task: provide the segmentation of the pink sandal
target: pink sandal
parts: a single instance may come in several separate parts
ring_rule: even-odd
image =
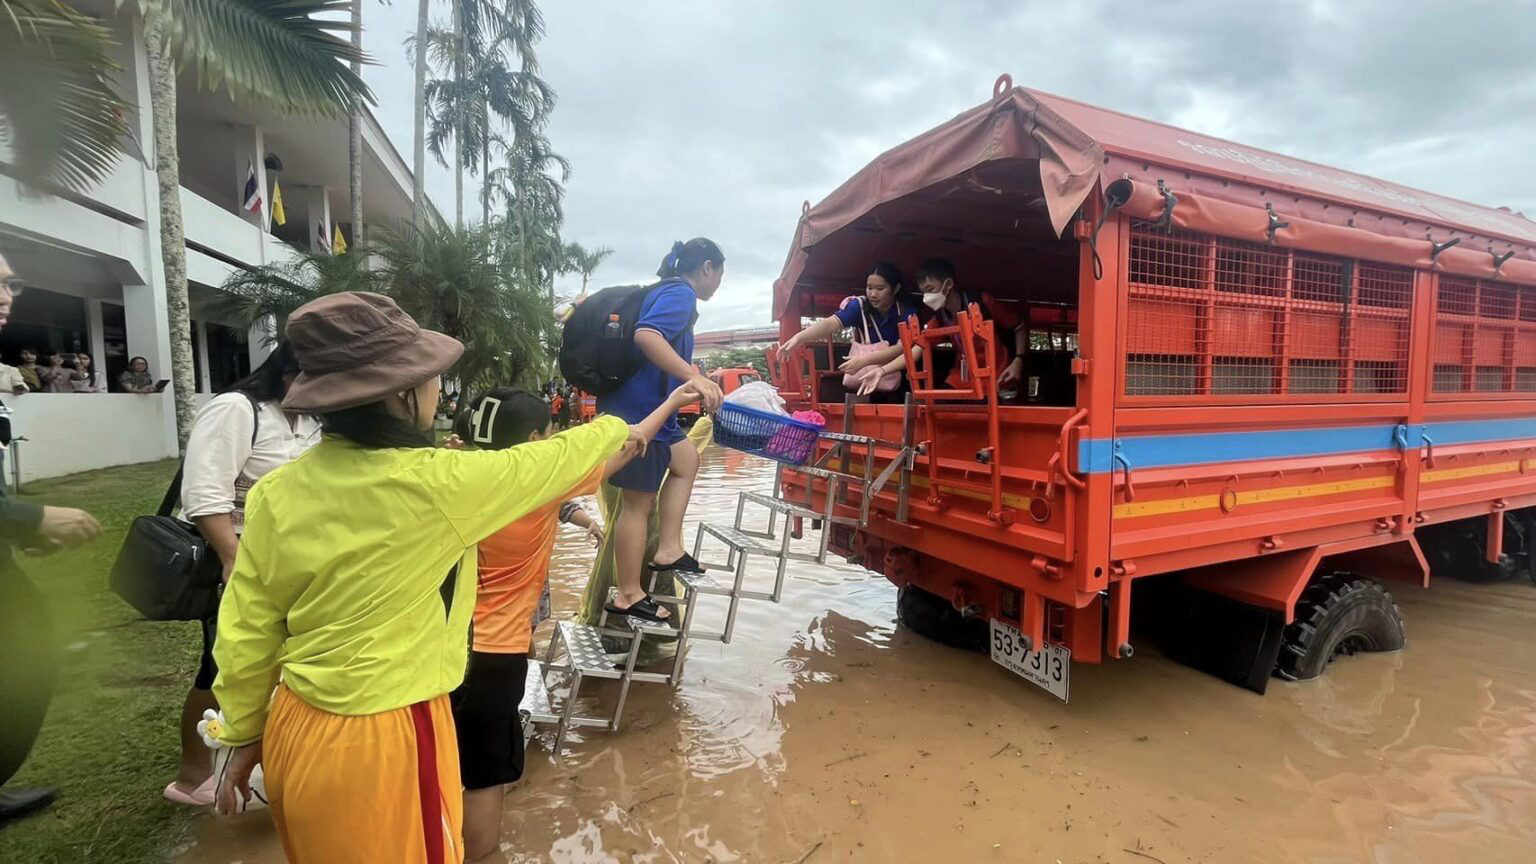
[[[188,806],[203,807],[211,806],[214,802],[216,783],[216,775],[211,776],[191,793],[184,792],[175,781],[166,786],[163,792],[164,797],[172,802]]]

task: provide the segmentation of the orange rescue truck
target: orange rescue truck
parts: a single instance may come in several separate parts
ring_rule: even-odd
[[[802,215],[774,297],[783,340],[860,288],[870,262],[888,258],[910,272],[927,255],[950,258],[960,287],[1013,306],[1028,331],[1026,386],[1001,398],[994,383],[1006,339],[975,305],[942,330],[910,320],[900,330],[912,392],[905,405],[864,404],[844,392],[836,365],[847,346],[829,342],[770,357],[773,378],[794,409],[815,408],[829,420],[815,463],[779,474],[779,496],[827,514],[830,548],[886,576],[899,587],[898,614],[907,627],[947,641],[989,645],[993,659],[1065,698],[1070,663],[1132,657],[1132,601],[1177,595],[1137,624],[1198,634],[1170,653],[1261,693],[1270,677],[1311,678],[1338,655],[1403,646],[1402,619],[1379,579],[1425,587],[1430,573],[1486,580],[1530,571],[1536,485],[1536,223],[1506,209],[1486,208],[1021,88],[1000,77],[991,100],[884,154]],[[961,387],[947,390],[943,367],[958,362],[969,372]]]
[[[743,385],[761,380],[756,369],[749,367],[731,367],[716,369],[708,373],[709,379],[722,388],[723,394],[728,395]],[[699,417],[701,413],[698,404],[694,403],[683,407],[678,411],[680,422],[686,426],[691,426]]]

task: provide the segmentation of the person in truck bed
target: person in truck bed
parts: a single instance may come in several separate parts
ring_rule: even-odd
[[[929,327],[954,326],[957,314],[973,303],[978,304],[983,320],[993,320],[998,340],[997,361],[1003,368],[997,379],[998,390],[1003,391],[1018,387],[1022,382],[1027,333],[1020,317],[988,292],[971,292],[957,287],[955,266],[947,258],[926,258],[916,275],[915,280],[924,305],[934,312]],[[968,374],[963,357],[956,357],[942,380],[949,389],[961,388]]]
[[[845,373],[844,386],[851,391],[868,396],[873,403],[901,403],[909,389],[898,329],[901,322],[919,314],[921,307],[905,296],[901,271],[892,262],[880,261],[871,267],[866,277],[864,295],[846,298],[834,314],[810,324],[782,345],[780,350],[788,354],[802,344],[828,338],[847,328],[853,328],[855,341],[847,358],[838,368]]]
[[[450,697],[457,732],[464,797],[464,846],[468,862],[492,853],[500,842],[505,787],[522,777],[526,752],[519,709],[523,696],[533,632],[548,579],[548,569],[559,522],[570,522],[593,532],[596,523],[571,498],[595,493],[601,480],[629,463],[632,453],[625,452],[596,467],[560,498],[534,510],[478,543],[478,572],[471,655],[463,683]],[[457,420],[454,438],[444,445],[454,449],[502,450],[555,436],[550,403],[540,395],[502,387],[477,398]],[[685,383],[635,427],[649,439],[654,438],[680,406],[698,399],[696,387]]]

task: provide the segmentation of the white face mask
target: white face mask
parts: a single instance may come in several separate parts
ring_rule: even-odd
[[[944,306],[946,299],[946,294],[942,292],[924,292],[922,298],[923,303],[932,310],[937,311]]]

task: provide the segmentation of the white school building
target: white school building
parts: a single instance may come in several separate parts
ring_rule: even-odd
[[[110,23],[120,42],[118,88],[130,108],[123,154],[111,174],[84,194],[39,191],[16,181],[9,151],[0,143],[0,250],[25,285],[0,336],[0,360],[16,366],[21,349],[89,353],[113,390],[130,357],[144,356],[154,379],[171,378],[169,336],[159,234],[159,196],[154,172],[146,58],[139,20],[128,3],[118,12],[112,0],[84,0],[73,5]],[[314,249],[339,229],[349,246],[353,242],[348,185],[348,124],[345,118],[301,118],[234,104],[225,93],[199,90],[190,72],[179,80],[178,124],[183,218],[199,394],[215,392],[244,374],[268,352],[264,331],[251,333],[209,316],[207,304],[234,268],[278,262],[303,243]],[[0,394],[12,414],[13,433],[26,439],[14,452],[23,480],[176,456],[177,449],[173,397],[169,387],[163,394]],[[363,129],[364,220],[371,225],[397,223],[410,218],[411,171],[370,114]],[[262,203],[259,215],[242,208],[249,169],[255,169]],[[272,188],[279,185],[287,220],[281,227],[272,223]]]

